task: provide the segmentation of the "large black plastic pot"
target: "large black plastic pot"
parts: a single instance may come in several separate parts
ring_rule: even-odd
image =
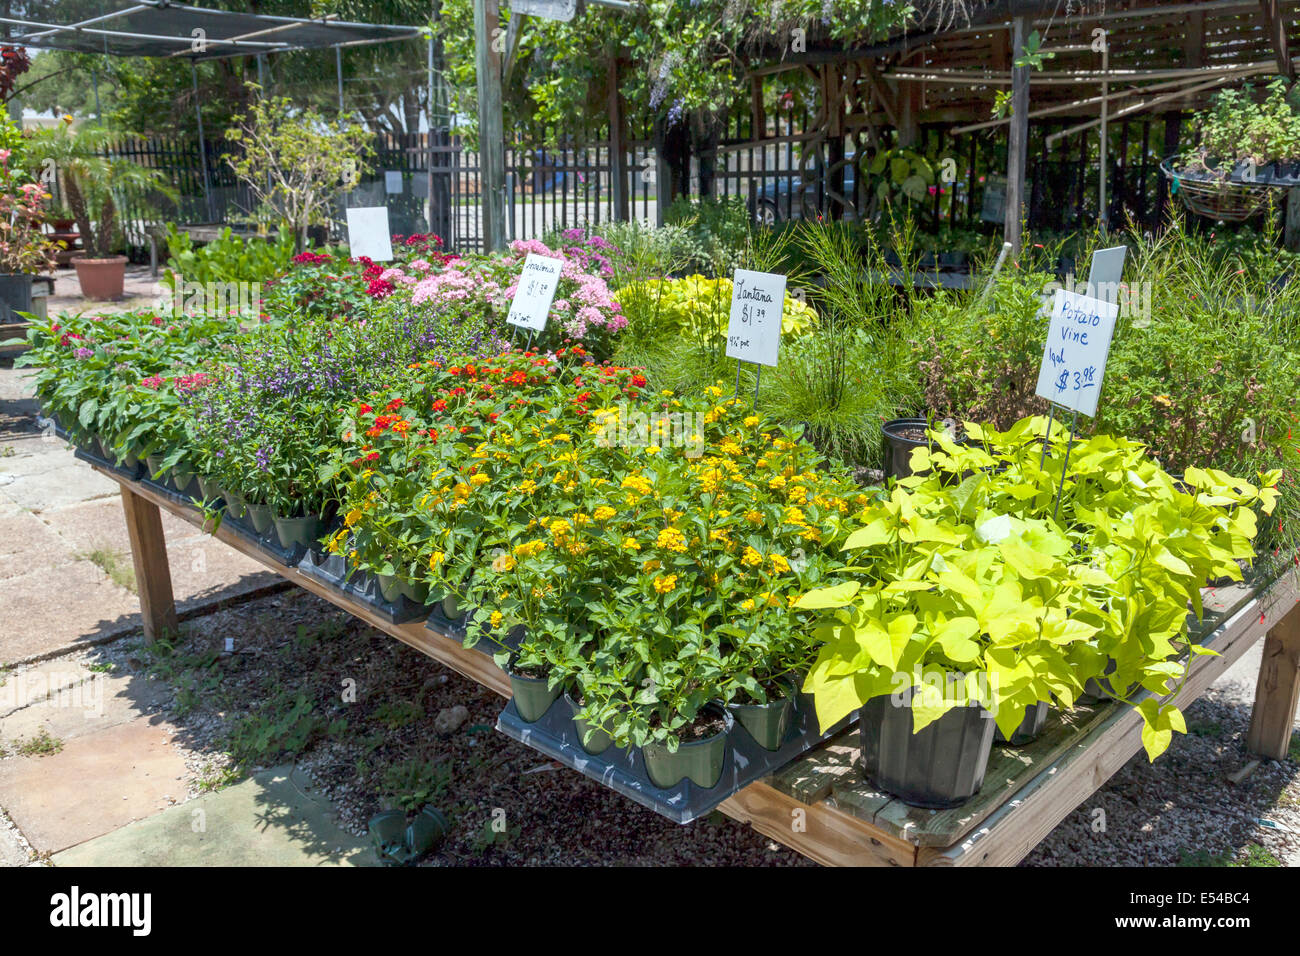
[[[687,778],[699,786],[708,789],[716,786],[721,775],[726,753],[727,741],[733,722],[732,715],[717,707],[724,720],[724,729],[705,739],[681,743],[675,753],[671,753],[665,745],[654,743],[647,744],[642,749],[646,772],[651,782],[661,789],[672,787]]]
[[[33,309],[32,293],[33,283],[33,275],[0,273],[0,322],[13,323],[22,320],[14,313],[21,312],[31,313]]]
[[[976,793],[982,785],[991,751],[995,724],[980,706],[955,707],[916,733],[912,732],[911,692],[909,688],[902,696],[902,703],[897,705],[892,695],[873,698],[862,708],[860,719],[863,771],[882,788],[910,805],[938,809],[959,806]]]
[[[922,438],[918,440],[908,436],[904,433],[918,429],[923,433],[930,427],[926,419],[909,418],[891,420],[884,425],[882,430],[889,447],[889,453],[886,463],[886,477],[904,478],[911,476],[910,456],[913,450],[920,447],[928,447],[929,443],[928,439]]]
[[[1041,701],[1028,709],[1022,722],[1009,739],[995,726],[995,742],[1009,744],[1013,746],[1020,746],[1033,741],[1042,733],[1050,710],[1050,702]]]

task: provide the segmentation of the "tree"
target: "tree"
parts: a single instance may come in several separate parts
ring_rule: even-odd
[[[264,213],[280,220],[294,230],[300,248],[305,244],[308,226],[327,222],[329,209],[338,192],[348,192],[356,185],[365,169],[365,159],[372,154],[371,135],[362,125],[343,119],[327,120],[313,108],[297,109],[287,97],[257,97],[247,112],[235,118],[237,125],[226,131],[227,137],[243,147],[241,156],[227,156],[227,162],[257,197]]]

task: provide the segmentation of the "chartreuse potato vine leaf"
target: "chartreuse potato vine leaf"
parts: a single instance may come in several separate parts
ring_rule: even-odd
[[[1213,577],[1242,578],[1238,560],[1251,560],[1258,513],[1272,513],[1279,472],[1264,473],[1256,484],[1213,469],[1190,469],[1180,482],[1158,468],[1139,443],[1103,435],[1075,443],[1058,520],[1053,518],[1067,434],[1055,428],[1041,460],[1046,423],[1041,417],[1023,420],[1004,433],[968,422],[966,446],[939,432],[930,432],[931,445],[912,452],[913,475],[864,508],[843,546],[855,563],[839,572],[846,580],[802,594],[795,606],[823,612],[816,635],[823,643],[803,687],[813,697],[824,730],[869,700],[910,688],[914,730],[919,730],[953,707],[979,703],[1009,737],[1040,700],[1071,708],[1089,679],[1099,679],[1143,716],[1143,746],[1153,760],[1185,726],[1180,711],[1166,700],[1181,688],[1192,656],[1215,653],[1189,641],[1188,612],[1201,617],[1201,588]]]

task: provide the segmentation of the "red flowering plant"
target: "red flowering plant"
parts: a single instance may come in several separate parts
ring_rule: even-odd
[[[347,555],[350,566],[395,579],[414,597],[423,600],[463,595],[464,583],[480,557],[483,532],[488,526],[484,508],[507,501],[481,489],[486,475],[476,450],[497,433],[503,416],[541,417],[570,423],[579,431],[598,394],[608,399],[629,386],[633,372],[591,365],[559,365],[556,357],[516,351],[486,358],[469,356],[412,367],[404,381],[355,403],[332,468],[344,488],[338,507],[345,521],[328,546],[335,553]],[[462,510],[472,492],[483,507]],[[568,354],[558,359],[584,361],[585,356]]]

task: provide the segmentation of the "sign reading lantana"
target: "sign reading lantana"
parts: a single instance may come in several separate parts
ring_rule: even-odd
[[[787,277],[781,275],[736,269],[733,278],[733,290],[727,336],[726,356],[741,361],[773,367],[777,365],[780,342]]]

